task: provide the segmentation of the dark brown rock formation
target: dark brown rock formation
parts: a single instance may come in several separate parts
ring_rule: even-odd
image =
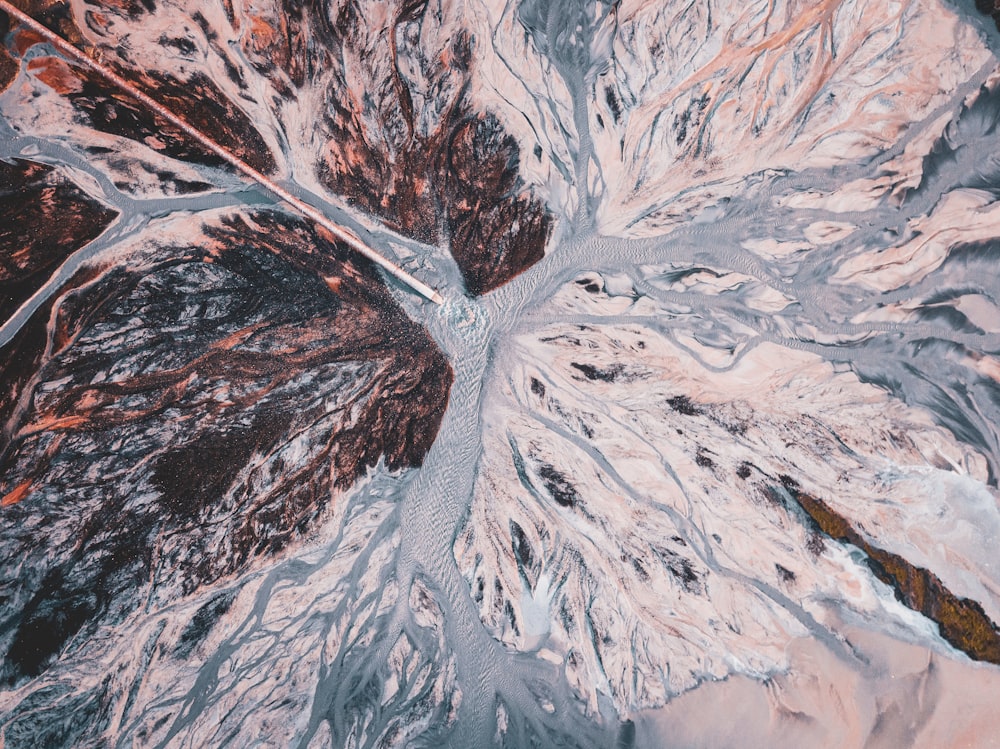
[[[101,233],[117,214],[84,194],[74,185],[60,176],[52,167],[19,159],[11,163],[0,162],[0,320],[6,320],[18,307],[41,287],[51,274],[67,257]]]
[[[276,168],[275,158],[248,115],[202,72],[186,73],[183,78],[171,71],[150,69],[131,62],[124,48],[115,49],[114,54],[105,54],[93,47],[77,26],[66,2],[22,2],[24,11],[77,47],[98,58],[106,66],[259,171],[271,174]],[[49,86],[68,97],[96,130],[140,141],[174,158],[218,166],[224,162],[212,154],[93,72],[67,62],[59,56],[32,59],[28,69]],[[121,13],[139,23],[144,14],[153,10],[155,5],[107,3],[107,13]],[[17,45],[18,51],[22,53],[39,39],[31,31],[21,31]],[[87,18],[94,31],[102,31],[102,14],[88,13]]]
[[[402,233],[427,242],[448,241],[470,293],[479,295],[503,284],[542,258],[552,228],[553,217],[520,178],[520,149],[494,114],[477,111],[469,94],[475,43],[462,29],[448,37],[440,54],[430,55],[420,35],[443,24],[440,12],[421,0],[399,2],[386,12],[369,12],[364,4],[353,0],[332,6],[283,2],[228,5],[229,16],[251,66],[267,78],[279,98],[293,99],[323,76],[330,79],[325,107],[315,125],[325,141],[323,152],[315,154],[318,176],[328,188]],[[127,50],[110,37],[95,49],[76,25],[64,2],[39,1],[28,4],[29,12],[71,42],[100,56],[106,65],[260,171],[270,173],[276,168],[275,158],[246,112],[204,74],[151,68],[131,62]],[[218,165],[220,161],[95,76],[55,57],[32,60],[31,70],[48,85],[68,96],[95,129],[140,141],[174,158]],[[104,3],[102,11],[86,13],[91,33],[100,39],[111,14],[136,24],[158,10],[154,2]],[[248,89],[244,75],[218,41],[218,35],[198,13],[193,16],[239,91]],[[160,43],[175,47],[183,55],[190,38],[163,38]],[[21,51],[37,39],[22,32]]]
[[[869,567],[880,580],[893,588],[897,598],[908,607],[937,623],[942,637],[948,642],[974,659],[1000,664],[1000,632],[977,601],[957,596],[947,589],[940,579],[927,569],[916,567],[900,556],[879,548],[869,542],[844,518],[822,501],[800,490],[792,480],[786,478],[782,480],[785,488],[815,525],[818,530],[830,538],[856,546],[867,555]]]
[[[18,72],[19,66],[17,61],[12,55],[6,45],[0,43],[0,93],[6,90],[13,81]],[[10,31],[10,20],[7,14],[0,11],[0,40],[4,39]]]
[[[75,632],[98,619],[114,621],[133,610],[139,600],[168,598],[230,573],[256,557],[275,552],[306,531],[336,496],[382,460],[391,470],[419,464],[436,435],[452,380],[450,366],[423,329],[403,315],[368,263],[331,244],[301,222],[273,213],[258,213],[193,228],[181,246],[152,237],[125,263],[79,274],[12,344],[30,372],[3,370],[3,392],[10,392],[0,455],[3,522],[0,526],[0,638],[7,680],[39,672]]]
[[[95,73],[57,57],[37,57],[27,67],[37,78],[70,100],[93,129],[138,141],[170,157],[215,166],[222,166],[225,162],[167,122],[145,108],[126,93],[116,89]],[[131,71],[120,71],[136,86],[259,171],[269,173],[275,170],[274,157],[246,114],[238,108],[203,74],[195,74],[183,83],[163,74],[148,72],[139,76]]]
[[[494,115],[476,111],[468,94],[474,42],[465,32],[452,35],[438,55],[432,57],[416,41],[442,21],[425,1],[398,2],[388,12],[366,14],[361,3],[346,2],[328,11],[320,6],[273,5],[269,14],[251,15],[256,33],[243,35],[245,54],[281,90],[301,86],[320,70],[331,70],[334,78],[325,115],[328,136],[319,175],[324,184],[400,232],[429,243],[447,239],[470,293],[479,295],[503,284],[542,258],[552,227],[552,216],[519,178],[520,155],[518,145]],[[434,115],[419,100],[428,92],[433,93]],[[348,67],[345,59],[362,59],[363,65]],[[234,7],[234,18],[245,16]]]

